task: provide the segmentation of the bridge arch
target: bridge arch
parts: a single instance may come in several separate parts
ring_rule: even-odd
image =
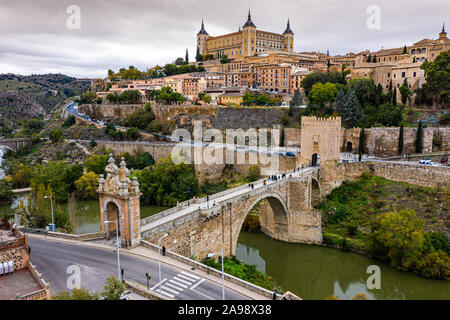
[[[232,238],[231,249],[232,254],[235,255],[238,239],[245,221],[248,215],[255,205],[266,199],[268,204],[260,208],[259,216],[259,220],[262,232],[273,239],[284,240],[288,239],[289,214],[289,210],[285,200],[282,195],[277,192],[271,191],[259,195],[255,198],[251,198],[241,209],[239,207],[233,210],[239,210],[244,213],[240,217],[236,230]]]
[[[311,205],[315,205],[316,204],[320,201],[321,195],[320,184],[318,180],[314,178],[312,178],[311,181]]]

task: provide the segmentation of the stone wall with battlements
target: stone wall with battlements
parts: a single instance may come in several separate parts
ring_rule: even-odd
[[[347,180],[355,180],[359,178],[363,172],[365,172],[391,180],[399,182],[405,182],[410,184],[419,185],[426,187],[441,187],[450,188],[450,168],[441,166],[437,167],[431,166],[426,166],[414,164],[403,164],[388,162],[356,162],[352,163],[340,163],[337,167],[337,175],[340,181]]]

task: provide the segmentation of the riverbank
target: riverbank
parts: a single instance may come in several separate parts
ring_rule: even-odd
[[[322,300],[331,295],[343,300],[349,300],[362,293],[370,299],[395,300],[433,299],[446,300],[450,299],[450,285],[447,281],[426,279],[409,272],[398,271],[389,265],[378,260],[348,251],[323,246],[296,244],[292,244],[272,239],[261,233],[240,232],[235,257],[246,264],[255,265],[257,270],[270,276],[285,290],[290,291],[304,299],[315,299]],[[372,265],[380,266],[381,278],[381,289],[368,290],[366,282],[371,273],[367,273],[367,268]]]

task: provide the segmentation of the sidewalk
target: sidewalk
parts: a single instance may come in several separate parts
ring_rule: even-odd
[[[161,263],[197,275],[206,279],[207,280],[220,285],[222,284],[222,279],[213,275],[207,273],[203,271],[199,270],[172,258],[165,256],[161,256]],[[32,238],[38,238],[50,241],[69,243],[80,246],[91,247],[107,250],[115,251],[115,246],[105,244],[104,240],[96,241],[88,241],[84,242],[75,240],[58,238],[44,235],[30,234],[26,234]],[[158,253],[150,249],[140,246],[131,249],[121,248],[121,254],[130,254],[158,262]],[[269,300],[264,296],[225,280],[225,288],[229,289],[246,296],[251,299],[256,300]]]

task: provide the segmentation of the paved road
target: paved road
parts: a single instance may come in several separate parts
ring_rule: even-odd
[[[68,291],[66,283],[68,277],[67,268],[71,265],[79,265],[81,272],[81,287],[101,292],[107,277],[111,275],[117,276],[117,256],[114,250],[83,246],[52,240],[45,240],[41,238],[30,236],[29,243],[31,250],[31,261],[50,283],[52,294],[62,291]],[[222,300],[222,286],[188,271],[161,263],[162,275],[162,294],[174,299],[187,300]],[[145,275],[146,271],[151,275],[150,286],[152,290],[159,291],[158,280],[158,262],[156,261],[121,251],[121,267],[125,270],[124,279],[146,285]],[[247,300],[248,297],[229,289],[225,289],[225,296],[227,300]]]
[[[284,155],[286,152],[290,152],[295,155],[300,151],[300,148],[294,147],[276,147],[272,148],[258,147],[251,147],[243,145],[228,144],[220,143],[210,143],[201,141],[189,140],[183,140],[184,144],[192,146],[210,147],[219,148],[227,148],[228,150],[232,150],[252,152],[274,154]],[[66,110],[73,115],[84,119],[93,123],[97,123],[101,125],[105,125],[105,123],[100,121],[96,122],[91,118],[83,114],[79,113],[78,109],[78,105],[75,101],[66,106]],[[171,141],[179,143],[179,137],[167,136],[162,136]],[[117,129],[125,130],[129,129],[126,127],[116,126]],[[145,141],[140,143],[146,143]]]

